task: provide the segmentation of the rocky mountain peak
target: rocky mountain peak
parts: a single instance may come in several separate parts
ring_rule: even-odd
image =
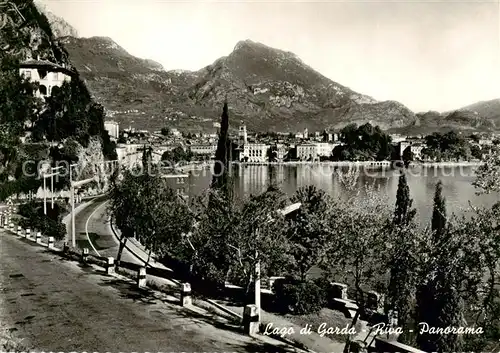
[[[34,2],[39,11],[43,13],[46,17],[51,27],[53,34],[55,38],[65,37],[69,36],[74,37],[79,37],[78,31],[72,26],[62,18],[58,16],[53,13],[44,5],[38,1]]]

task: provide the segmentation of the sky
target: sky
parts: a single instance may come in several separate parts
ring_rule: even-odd
[[[178,69],[197,70],[230,53],[238,41],[248,39],[297,54],[305,63],[334,81],[378,100],[397,100],[416,112],[435,110],[441,112],[460,108],[479,101],[500,98],[500,0],[438,1],[369,1],[238,1],[84,0],[40,0],[47,8],[76,28],[81,37],[102,36],[110,37],[132,55],[157,61],[167,70]]]

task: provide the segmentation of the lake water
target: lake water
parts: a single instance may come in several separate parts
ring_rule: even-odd
[[[417,167],[407,170],[408,182],[415,207],[422,222],[429,223],[432,212],[433,197],[437,181],[441,180],[443,184],[443,193],[446,198],[448,214],[454,213],[463,214],[469,205],[469,200],[473,205],[489,207],[500,200],[500,194],[476,195],[476,189],[471,185],[475,178],[475,167]],[[314,185],[337,199],[347,197],[350,193],[339,180],[336,168],[330,165],[240,165],[234,167],[236,193],[240,196],[260,193],[265,190],[272,181],[280,186],[284,192],[291,196],[299,187]],[[364,183],[376,183],[378,191],[392,209],[394,205],[400,171],[387,169],[382,170],[361,169],[357,183],[360,189]],[[202,192],[209,186],[211,179],[209,171],[195,171],[190,178],[190,197]]]

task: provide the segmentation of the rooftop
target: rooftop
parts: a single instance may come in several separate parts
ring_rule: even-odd
[[[69,75],[73,75],[77,73],[65,67],[55,63],[45,60],[39,60],[29,59],[31,60],[27,60],[20,63],[20,67],[23,68],[43,68],[48,69],[52,71],[58,71],[66,73]]]

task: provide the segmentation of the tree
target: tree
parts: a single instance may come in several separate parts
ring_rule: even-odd
[[[165,127],[161,129],[161,134],[164,136],[169,136],[170,134],[170,129],[166,127]]]
[[[117,266],[120,266],[121,257],[128,238],[135,236],[136,217],[140,213],[139,209],[143,204],[140,195],[141,179],[135,176],[129,171],[124,171],[122,178],[118,169],[113,176],[110,194],[110,200],[108,210],[112,218],[112,220],[121,231],[120,245],[116,259]]]
[[[286,236],[286,221],[280,210],[286,205],[286,198],[284,193],[272,185],[262,194],[249,197],[242,205],[235,227],[235,232],[231,233],[233,237],[227,241],[235,249],[231,252],[235,254],[233,266],[236,273],[241,273],[246,279],[247,294],[250,294],[250,284],[264,275],[272,273],[287,263],[288,243]],[[261,271],[256,271],[258,263]]]
[[[442,182],[440,180],[436,185],[434,199],[434,204],[432,216],[431,227],[434,237],[438,239],[445,233],[446,227],[446,208],[445,199],[442,193]]]
[[[399,338],[399,341],[411,345],[413,344],[413,334],[410,334],[409,329],[413,315],[413,303],[418,272],[418,232],[415,232],[416,225],[414,219],[416,215],[416,209],[412,208],[413,201],[410,196],[410,191],[404,171],[399,178],[393,222],[392,221],[393,246],[391,250],[390,271],[390,278],[388,292],[388,299],[391,308],[397,310],[398,326],[403,328],[404,332]]]
[[[228,134],[229,124],[228,106],[227,101],[224,103],[223,110],[221,118],[221,125],[216,153],[215,156],[214,175],[211,186],[212,188],[221,189],[228,188],[229,173],[230,163],[231,163],[230,158],[231,146]]]
[[[298,189],[291,199],[293,203],[300,202],[301,206],[295,217],[289,220],[289,233],[288,238],[292,244],[291,249],[291,254],[294,260],[291,266],[296,270],[301,281],[305,281],[307,272],[311,267],[319,262],[323,255],[328,237],[327,224],[329,208],[328,207],[329,199],[325,192],[317,189],[313,186],[309,186]]]
[[[380,198],[379,194],[373,185],[366,184],[364,189],[359,190],[357,184],[360,170],[354,169],[346,172],[339,172],[339,180],[346,188],[354,193],[358,190],[356,195],[348,199],[333,203],[329,219],[329,239],[327,251],[321,264],[322,268],[333,276],[336,281],[345,283],[354,288],[355,292],[355,299],[359,308],[350,326],[354,327],[359,317],[367,309],[366,290],[374,289],[383,295],[386,289],[388,261],[388,254],[390,250],[390,234],[387,220],[390,218],[387,201]],[[348,351],[350,343],[348,338],[345,351]],[[363,192],[362,197],[357,197],[361,192]]]
[[[476,178],[472,184],[478,189],[478,193],[482,194],[486,194],[500,191],[500,147],[496,146],[493,146],[490,154],[486,155],[483,159],[483,164],[477,169],[476,174]]]
[[[417,290],[417,322],[425,322],[431,327],[441,328],[450,327],[460,327],[463,321],[464,304],[461,292],[462,288],[462,277],[461,272],[465,270],[459,266],[466,263],[463,258],[461,231],[457,228],[449,227],[447,223],[445,201],[442,192],[442,184],[439,180],[436,187],[431,227],[432,233],[428,240],[426,245],[421,284]],[[422,350],[430,352],[439,351],[437,352],[459,351],[462,346],[462,338],[458,335],[441,335],[419,331],[417,337],[417,343]]]

